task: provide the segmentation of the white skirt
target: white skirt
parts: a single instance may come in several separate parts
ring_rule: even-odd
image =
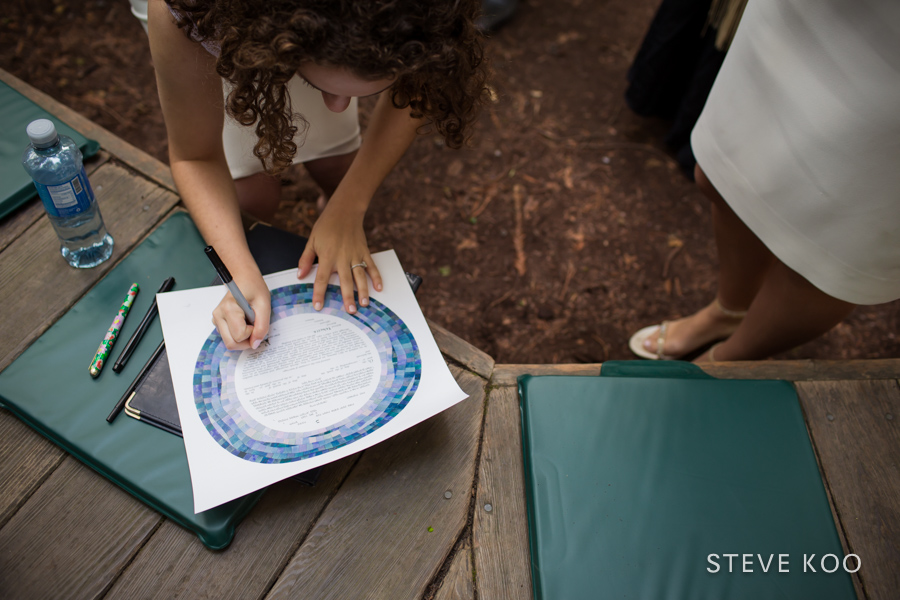
[[[749,0],[736,35],[692,135],[692,147],[698,162],[713,185],[739,217],[780,260],[830,296],[856,304],[877,304],[900,298],[900,0]]]

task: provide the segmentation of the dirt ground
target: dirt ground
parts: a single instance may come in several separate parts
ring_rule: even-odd
[[[445,148],[435,136],[421,135],[375,197],[366,221],[371,250],[395,248],[405,268],[425,278],[418,295],[425,315],[505,363],[595,362],[631,358],[627,338],[641,326],[693,312],[714,297],[716,257],[706,199],[681,173],[661,141],[668,125],[634,115],[624,104],[625,75],[659,0],[524,0],[513,20],[490,38],[488,46],[495,73],[492,84],[498,99],[483,116],[472,146],[456,152]],[[165,131],[158,103],[147,41],[126,0],[7,0],[0,22],[0,66],[160,159],[167,161]],[[784,354],[780,358],[880,358],[900,356],[900,302],[861,308],[822,338]],[[317,188],[300,168],[285,176],[285,196],[275,224],[307,235],[315,220]]]

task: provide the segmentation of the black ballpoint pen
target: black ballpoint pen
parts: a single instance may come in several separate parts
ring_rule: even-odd
[[[143,367],[141,371],[129,386],[126,391],[114,407],[106,419],[111,424],[134,393],[140,383],[155,363],[159,356],[165,348],[165,341],[163,340],[156,349],[151,357]]]
[[[236,302],[244,312],[246,320],[249,324],[253,325],[255,321],[255,313],[236,284],[227,268],[212,246],[206,246],[205,251],[206,254],[223,283],[231,293]]]
[[[119,373],[124,367],[134,350],[158,312],[157,299],[154,297],[151,305],[137,329],[128,341],[120,354],[112,368],[114,372]],[[163,293],[171,290],[175,283],[174,277],[169,277],[162,284],[157,293]]]
[[[252,326],[255,322],[255,313],[238,287],[227,268],[212,246],[206,246],[205,251],[206,254],[223,283],[231,293],[235,301],[244,312],[246,321]],[[268,332],[261,342],[268,343]]]

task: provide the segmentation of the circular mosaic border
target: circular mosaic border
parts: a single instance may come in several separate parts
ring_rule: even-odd
[[[360,329],[374,344],[381,358],[382,369],[376,390],[364,405],[349,417],[320,429],[300,433],[280,431],[261,424],[251,416],[238,399],[234,381],[237,361],[242,351],[228,351],[219,333],[214,330],[204,343],[195,365],[193,383],[195,405],[203,425],[219,446],[234,455],[251,462],[270,464],[292,462],[320,455],[351,443],[373,432],[393,419],[407,404],[417,389],[421,376],[422,363],[417,343],[405,323],[388,308],[372,298],[368,307],[359,306],[356,314],[350,314],[343,310],[343,300],[338,286],[329,285],[322,311],[314,311],[312,304],[313,284],[294,284],[271,291],[272,311],[271,321],[304,313],[327,314],[349,322]]]

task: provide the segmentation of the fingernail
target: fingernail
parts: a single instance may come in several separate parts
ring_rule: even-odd
[[[261,342],[261,340],[256,340],[252,343],[252,347],[254,350],[256,349],[260,346]]]
[[[299,268],[297,272],[297,277],[298,279],[301,278],[301,271]]]
[[[364,307],[367,306],[368,306],[369,300],[369,299],[365,297],[360,299],[360,305]]]
[[[646,349],[650,349],[651,345],[651,344],[650,340],[645,340],[642,345]]]
[[[314,309],[317,311],[321,310],[322,306],[322,303],[320,302],[315,302],[314,305]]]
[[[375,287],[377,291],[382,291],[382,285],[380,284],[376,284]]]
[[[355,313],[356,311],[356,306],[351,304],[348,308],[348,312],[351,313]]]

